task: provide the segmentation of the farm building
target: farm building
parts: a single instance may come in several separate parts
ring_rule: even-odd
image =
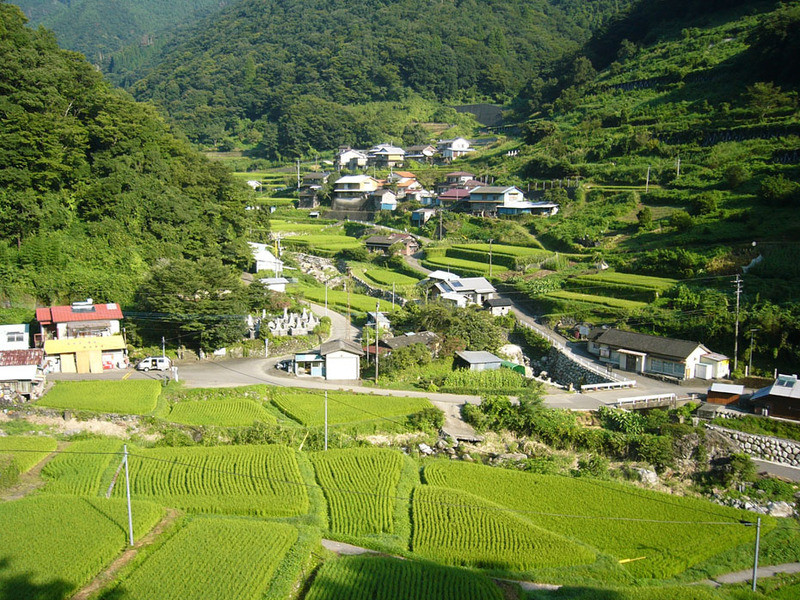
[[[283,262],[274,255],[269,249],[269,245],[261,243],[247,242],[250,248],[254,259],[256,272],[265,271],[273,271],[276,278],[283,272]]]
[[[322,377],[328,380],[355,380],[360,378],[360,357],[364,355],[364,350],[356,343],[348,340],[336,339],[322,344],[319,350],[315,351],[296,354],[294,358],[294,374]]]
[[[370,311],[372,312],[367,312],[367,317],[366,326],[374,328],[377,321],[378,326],[382,329],[388,330],[391,328],[391,324],[390,320],[384,312]]]
[[[40,326],[40,333],[34,335],[36,348],[43,348],[47,359],[47,368],[54,372],[75,373],[88,373],[101,372],[105,369],[120,368],[127,364],[126,345],[121,333],[120,320],[124,318],[120,306],[115,303],[94,304],[89,298],[87,301],[77,302],[67,306],[58,306],[36,309],[36,318]]]
[[[0,397],[13,400],[22,397],[28,400],[38,398],[41,394],[45,385],[44,360],[44,351],[40,349],[17,349],[0,351]]]
[[[267,289],[278,292],[285,293],[286,289],[286,285],[291,282],[289,280],[283,277],[272,277],[270,278],[264,278],[260,279],[260,282],[265,285]]]
[[[10,325],[4,325],[0,326],[0,350],[24,350],[30,348],[30,326],[27,324],[14,324]]]
[[[415,238],[409,234],[403,233],[393,233],[387,236],[375,235],[368,238],[365,242],[367,250],[374,252],[382,252],[389,255],[392,247],[398,244],[400,254],[408,256],[413,254],[419,250],[419,244]]]
[[[455,357],[453,364],[454,368],[465,368],[474,371],[479,371],[494,370],[498,369],[502,366],[503,360],[491,353],[484,351],[457,351]]]
[[[588,337],[588,351],[598,356],[600,361],[616,366],[621,369],[647,375],[662,376],[679,380],[695,378],[708,380],[726,377],[729,373],[729,359],[723,355],[714,353],[698,342],[655,336],[611,328],[593,330]]]
[[[744,391],[744,386],[740,385],[726,384],[717,382],[712,384],[707,393],[706,401],[713,404],[726,405],[734,404],[738,403]]]
[[[507,298],[490,298],[485,300],[483,304],[486,309],[490,311],[493,316],[503,316],[508,314],[514,302]]]
[[[765,416],[772,416],[800,421],[800,383],[797,375],[788,375],[780,374],[773,384],[757,391],[750,397],[755,412],[759,413]]]

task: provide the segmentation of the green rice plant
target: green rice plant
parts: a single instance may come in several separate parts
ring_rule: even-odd
[[[431,600],[463,600],[469,598],[485,600],[501,600],[503,596],[499,588],[489,579],[475,572],[427,563],[374,556],[352,556],[328,561],[319,570],[305,600]]]
[[[292,222],[278,219],[270,219],[270,230],[273,232],[288,232],[301,234],[308,233],[319,233],[323,230],[331,231],[329,222],[301,223]],[[288,238],[282,238],[285,240]]]
[[[456,369],[449,373],[442,384],[442,389],[456,393],[480,393],[485,392],[508,393],[517,392],[529,387],[530,381],[525,376],[510,369],[502,368],[496,370],[474,371],[467,369]]]
[[[476,495],[456,490],[425,485],[415,488],[412,499],[412,518],[413,524],[412,551],[419,556],[447,564],[511,571],[523,571],[546,567],[560,567],[592,563],[595,559],[595,553],[585,546],[567,539]],[[489,480],[482,485],[493,486]]]
[[[488,501],[514,511],[537,526],[589,545],[624,562],[622,567],[634,577],[653,578],[668,578],[726,549],[735,547],[753,538],[752,531],[740,524],[741,519],[751,521],[755,518],[751,513],[718,505],[702,499],[678,497],[634,487],[623,483],[518,472],[462,463],[453,464],[438,461],[426,466],[423,479],[430,484],[474,493]],[[761,527],[768,531],[775,527],[775,520],[763,516]]]
[[[628,309],[632,310],[641,309],[647,306],[647,303],[643,302],[590,294],[585,294],[563,290],[557,290],[545,293],[545,297],[553,298],[555,299],[572,301],[618,309]]]
[[[147,414],[155,410],[157,401],[161,391],[161,382],[154,380],[118,381],[83,381],[57,382],[52,389],[38,400],[37,404],[48,407],[73,410],[84,410],[97,412],[123,414]]]
[[[404,417],[432,407],[429,401],[423,398],[387,396],[344,392],[328,392],[328,422],[330,426],[345,425],[377,421],[380,425],[395,423],[403,427],[405,422]],[[297,389],[276,389],[271,400],[279,409],[291,418],[308,427],[318,427],[324,425],[324,393]]]
[[[123,597],[127,600],[148,600],[156,598],[163,600],[227,600],[231,598],[261,598],[270,585],[271,580],[281,566],[287,553],[298,538],[297,528],[286,524],[242,519],[195,517],[111,590],[110,597]]]
[[[121,463],[123,442],[117,439],[102,438],[71,442],[65,453],[60,453],[45,465],[41,473],[48,482],[45,491],[53,493],[94,496],[105,493],[106,489],[101,489],[102,481],[108,481],[105,476],[109,468],[114,469]]]
[[[24,473],[28,471],[51,453],[56,450],[57,443],[54,438],[43,436],[8,436],[0,437],[0,457],[6,457],[10,456],[15,462],[20,473]],[[20,450],[20,452],[14,452],[14,450]]]
[[[404,462],[403,456],[397,452],[386,449],[358,449],[333,450],[312,455],[311,460],[316,472],[316,477],[326,497],[329,511],[329,529],[336,534],[355,535],[394,533],[394,519],[397,488]]]
[[[349,304],[351,313],[363,315],[371,311],[375,311],[376,303],[376,298],[362,294],[340,290],[333,290],[329,289],[327,293],[328,307],[341,312],[346,312]],[[292,287],[297,291],[302,292],[307,299],[318,304],[324,304],[325,300],[325,288],[321,286],[311,286],[304,284],[300,284]],[[391,303],[382,300],[381,305],[381,310],[385,312],[391,309]]]
[[[630,286],[636,288],[642,287],[654,290],[662,293],[668,290],[677,284],[677,280],[673,279],[609,271],[598,273],[579,276],[578,279],[594,282],[599,282]]]
[[[0,504],[0,539],[2,543],[0,570],[0,596],[7,598],[54,600],[71,597],[74,592],[89,581],[128,544],[126,501],[42,494]],[[162,509],[151,502],[133,501],[132,506],[134,537],[139,538],[152,528],[161,517]]]
[[[163,448],[129,448],[131,492],[134,497],[147,499],[192,512],[284,517],[305,514],[309,508],[306,484],[301,477],[293,450],[285,446],[238,446]],[[115,485],[113,492],[114,497],[124,497],[125,485]]]
[[[323,256],[332,256],[340,251],[344,249],[362,247],[361,240],[344,235],[340,235],[316,233],[305,235],[288,237],[283,239],[283,246],[294,250],[316,254]]]
[[[226,389],[205,389],[191,390],[174,395],[170,401],[168,414],[163,418],[171,422],[189,425],[230,427],[249,426],[257,422],[274,424],[278,421],[273,414],[266,410],[260,401],[263,396],[255,390],[248,388],[230,388]]]
[[[527,256],[537,256],[546,257],[553,253],[542,249],[523,246],[516,246],[500,244],[476,243],[472,244],[454,244],[451,248],[470,250],[478,252],[487,256],[487,261],[490,249],[493,254],[518,257]]]
[[[378,267],[371,267],[364,271],[364,274],[367,279],[381,286],[391,288],[392,284],[402,287],[410,287],[415,285],[419,282],[421,278],[416,278],[400,273]]]
[[[490,266],[487,259],[486,263],[460,259],[446,256],[434,256],[423,260],[423,265],[434,270],[451,270],[461,275],[478,276],[487,276],[490,270]],[[491,270],[493,275],[508,271],[507,267],[500,265],[493,265]]]

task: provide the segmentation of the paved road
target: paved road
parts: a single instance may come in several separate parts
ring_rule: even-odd
[[[748,582],[752,582],[752,569],[723,574],[710,579],[699,582],[717,587],[722,584],[730,584]],[[774,576],[778,574],[788,573],[789,574],[800,573],[800,563],[786,563],[784,564],[759,567],[757,568],[758,579]]]
[[[796,482],[800,482],[800,467],[794,467],[760,459],[752,459],[759,473],[765,472],[771,475],[777,476]]]

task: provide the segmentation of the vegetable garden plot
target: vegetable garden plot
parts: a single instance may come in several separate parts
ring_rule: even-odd
[[[293,449],[281,446],[221,446],[216,447],[164,448],[142,449],[130,447],[130,478],[133,497],[154,500],[166,506],[202,513],[222,513],[279,517],[305,514],[310,507],[305,483],[301,477]],[[124,497],[125,485],[116,485],[113,496]]]
[[[127,545],[127,514],[125,501],[44,494],[0,504],[0,597],[7,598],[56,600],[69,597],[81,586],[89,581]],[[134,501],[132,507],[134,531],[137,538],[149,531],[161,517],[162,509],[153,503]]]
[[[494,503],[467,492],[424,485],[415,488],[412,500],[412,518],[413,526],[412,549],[418,555],[446,564],[515,571],[525,571],[538,568],[578,565],[594,562],[595,554],[588,548],[536,525]],[[480,485],[493,486],[491,480],[486,479]]]
[[[471,599],[501,600],[503,596],[498,587],[489,579],[479,574],[455,568],[382,557],[356,556],[328,561],[320,568],[305,600],[463,600]]]
[[[619,560],[638,559],[623,565],[635,577],[668,578],[716,554],[753,538],[752,531],[738,523],[740,519],[754,520],[752,513],[720,506],[701,499],[679,497],[638,488],[626,484],[589,479],[530,474],[475,465],[434,462],[424,469],[424,480],[430,484],[469,491],[506,508],[519,511],[521,516],[547,530],[581,541]],[[773,519],[762,517],[762,529],[768,530],[776,526]],[[672,521],[676,523],[659,523],[650,521]]]
[[[56,450],[57,444],[56,439],[43,436],[6,436],[0,438],[0,456],[11,456],[19,469],[20,473],[27,472],[51,453]],[[21,452],[12,452],[15,450],[24,450]]]
[[[328,392],[328,425],[338,425],[376,421],[381,422],[382,418],[392,419],[400,425],[404,424],[404,417],[432,407],[429,401],[423,398],[402,397],[351,393],[345,392]],[[293,419],[306,426],[323,426],[325,418],[324,411],[324,394],[320,392],[313,393],[305,390],[289,389],[275,391],[272,402],[283,412]],[[387,426],[392,423],[383,421]]]
[[[57,382],[51,390],[37,401],[38,405],[62,409],[95,411],[96,412],[124,414],[148,414],[156,408],[156,403],[161,391],[161,382],[154,380],[136,380],[132,381],[91,381]]]
[[[262,598],[276,571],[281,565],[287,552],[298,539],[297,528],[285,524],[251,520],[195,517],[147,559],[116,587],[106,597],[122,597],[128,600],[229,600]]]
[[[379,449],[347,449],[314,454],[311,459],[315,469],[317,480],[323,489],[329,507],[329,527],[334,533],[356,535],[394,532],[394,516],[398,483],[403,467],[403,457],[395,451]]]
[[[109,467],[114,468],[121,463],[123,441],[116,439],[94,439],[71,442],[66,453],[60,453],[45,465],[42,471],[42,476],[49,480],[46,488],[47,492],[95,496],[99,494],[104,494],[106,490],[102,489],[103,477]],[[106,485],[110,482],[111,475],[109,472],[109,480],[105,481]],[[77,454],[86,452],[92,454]]]

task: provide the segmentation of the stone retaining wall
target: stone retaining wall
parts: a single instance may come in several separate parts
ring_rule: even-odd
[[[578,390],[582,384],[590,384],[611,382],[612,379],[602,376],[588,369],[582,365],[574,361],[568,356],[560,351],[557,347],[551,347],[547,356],[548,374],[552,379],[561,384],[567,386],[571,385]]]
[[[351,277],[357,283],[357,292],[365,294],[391,303],[393,295],[391,291],[385,290],[371,285],[355,275],[351,273]],[[394,301],[396,305],[403,306],[407,303],[406,299],[395,293],[394,296]]]
[[[800,442],[779,438],[746,433],[713,425],[706,424],[706,428],[713,430],[733,441],[744,453],[757,458],[762,458],[774,462],[794,466],[800,466]]]

